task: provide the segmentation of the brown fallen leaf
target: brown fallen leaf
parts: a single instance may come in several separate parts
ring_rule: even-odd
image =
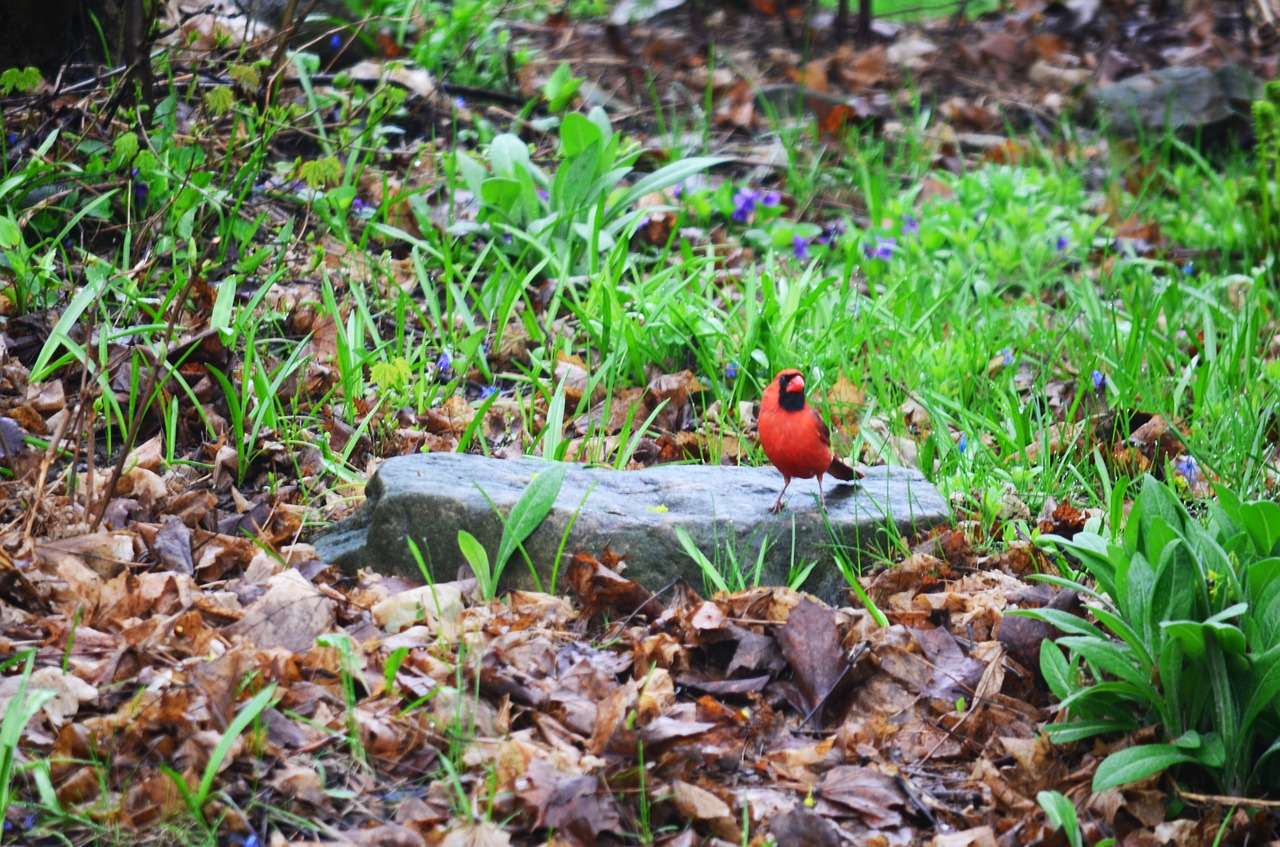
[[[335,602],[305,580],[296,570],[289,570],[270,578],[267,592],[250,606],[245,616],[222,630],[229,636],[244,638],[260,649],[283,648],[295,653],[305,653],[314,647],[318,636],[330,630],[336,620]]]
[[[806,597],[793,609],[778,634],[778,642],[786,659],[793,669],[808,711],[813,711],[829,699],[849,666],[848,661],[841,648],[835,613],[831,608]],[[821,717],[819,713],[816,717],[821,724]]]

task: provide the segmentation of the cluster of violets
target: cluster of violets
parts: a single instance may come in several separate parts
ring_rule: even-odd
[[[781,202],[780,192],[772,191],[764,192],[744,187],[738,189],[733,198],[734,207],[731,216],[734,221],[740,223],[746,223],[756,211],[757,206],[772,208],[778,206]]]

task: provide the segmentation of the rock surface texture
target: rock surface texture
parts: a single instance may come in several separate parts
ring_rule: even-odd
[[[946,520],[949,510],[937,490],[916,471],[876,467],[857,483],[828,484],[826,522],[817,502],[814,480],[794,481],[780,516],[767,512],[783,481],[774,468],[667,465],[640,471],[616,471],[571,465],[552,512],[524,544],[546,590],[565,528],[574,521],[563,556],[583,551],[598,558],[607,546],[626,559],[625,576],[655,591],[681,576],[701,591],[707,585],[700,568],[684,551],[674,531],[682,526],[706,557],[717,564],[730,589],[752,584],[761,546],[767,543],[759,584],[786,585],[794,569],[817,562],[802,588],[828,601],[843,601],[846,584],[832,558],[837,543],[854,559],[884,547],[885,528],[891,523],[907,536]],[[383,464],[366,487],[367,500],[354,515],[316,539],[321,558],[350,570],[362,567],[419,579],[422,575],[406,541],[413,538],[437,581],[452,580],[464,562],[457,543],[458,530],[470,531],[493,557],[504,529],[489,500],[506,514],[544,463],[537,460],[500,461],[472,455],[436,453],[394,458]],[[529,588],[537,585],[519,552],[508,563],[502,579],[503,586]],[[734,572],[735,564],[744,574],[740,583]]]

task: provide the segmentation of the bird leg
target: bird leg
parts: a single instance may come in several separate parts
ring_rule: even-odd
[[[820,501],[823,511],[826,512],[825,497],[822,485],[822,476],[821,472],[817,477],[817,481],[820,497]]]
[[[784,485],[782,490],[781,490],[775,503],[769,510],[771,514],[778,514],[782,508],[782,497],[790,483],[791,479],[789,476],[784,476]]]

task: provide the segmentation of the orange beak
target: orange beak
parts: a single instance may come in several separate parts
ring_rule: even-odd
[[[787,393],[798,392],[803,392],[805,387],[804,378],[798,375],[792,378],[789,382],[786,389]]]

